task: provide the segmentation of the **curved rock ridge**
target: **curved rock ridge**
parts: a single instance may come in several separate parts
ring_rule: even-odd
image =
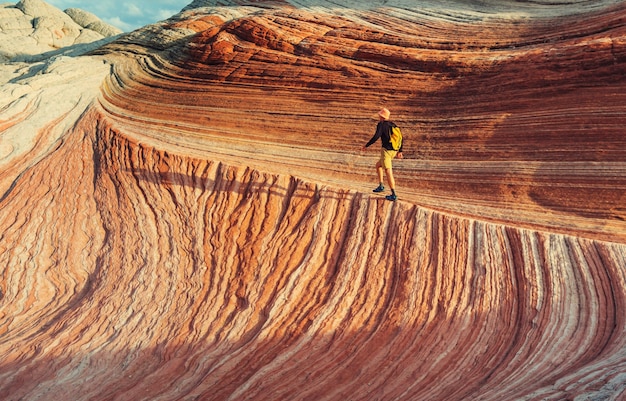
[[[2,254],[4,270],[3,306],[2,387],[17,400],[43,394],[55,399],[66,397],[144,399],[339,399],[349,395],[356,399],[494,399],[511,398],[562,399],[576,393],[601,398],[623,392],[624,322],[620,312],[624,299],[625,246],[518,229],[440,214],[407,203],[389,204],[352,191],[342,191],[291,178],[163,152],[125,139],[92,109],[53,155],[27,173],[2,203],[11,206],[37,182],[41,193],[26,209],[2,208],[3,240],[21,247]],[[71,217],[56,221],[37,210],[71,209]],[[80,171],[49,182],[50,171]],[[27,236],[34,231],[50,233],[49,239]],[[27,252],[35,253],[25,265],[18,260]]]
[[[623,241],[626,233],[624,161],[625,138],[621,131],[626,102],[623,94],[626,53],[622,5],[580,15],[549,18],[486,15],[467,19],[465,13],[440,13],[433,16],[430,11],[387,8],[382,19],[380,10],[324,11],[315,12],[263,2],[256,7],[245,2],[246,6],[192,9],[165,23],[158,35],[136,33],[125,37],[109,51],[126,51],[139,45],[163,52],[141,72],[125,72],[133,77],[107,98],[106,108],[120,106],[136,120],[159,118],[193,124],[193,133],[225,130],[254,141],[281,142],[298,148],[278,164],[285,163],[316,180],[330,171],[344,175],[352,186],[356,174],[371,179],[371,161],[357,155],[358,144],[367,141],[373,128],[371,117],[382,104],[388,106],[407,134],[407,160],[398,164],[405,197],[429,207],[531,228],[538,228],[601,239]],[[329,163],[312,165],[299,147],[314,147]],[[155,104],[160,104],[162,112],[147,116]],[[228,154],[238,146],[225,139]],[[273,153],[248,156],[269,159],[277,156]],[[188,140],[177,134],[172,142]],[[243,92],[248,102],[237,101]],[[126,104],[130,93],[134,103]]]
[[[626,397],[626,261],[624,109],[625,5],[613,2],[570,1],[561,13],[553,2],[426,2],[419,8],[405,1],[359,3],[250,1],[194,3],[173,18],[122,37],[88,57],[62,58],[6,72],[0,107],[0,387],[8,399],[229,400],[617,400]],[[372,193],[376,152],[359,150],[373,133],[376,111],[386,105],[405,133],[405,159],[394,161],[400,201],[391,203]],[[57,104],[64,88],[66,103]]]
[[[64,12],[41,0],[22,0],[15,4],[8,3],[0,5],[0,62],[15,61],[29,61],[35,59],[42,59],[41,53],[49,55],[60,52],[62,48],[75,47],[74,52],[86,53],[103,44],[105,38],[114,37],[122,33],[122,31],[102,21],[91,13],[75,8],[68,9]]]

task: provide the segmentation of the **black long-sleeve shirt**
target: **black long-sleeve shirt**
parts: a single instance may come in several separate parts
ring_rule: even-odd
[[[375,134],[368,142],[364,147],[368,147],[374,143],[380,138],[381,139],[382,147],[388,150],[395,150],[390,142],[391,128],[396,125],[388,120],[383,120],[385,121],[380,121],[377,125]],[[403,143],[398,151],[398,152],[402,152]]]

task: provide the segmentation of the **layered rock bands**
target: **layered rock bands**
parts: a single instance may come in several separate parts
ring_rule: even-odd
[[[615,400],[626,398],[626,198],[626,138],[622,131],[626,116],[626,7],[618,2],[423,2],[398,2],[196,1],[174,18],[124,36],[88,57],[64,58],[5,71],[0,119],[0,385],[5,399],[228,400]],[[393,203],[370,191],[378,182],[374,168],[379,149],[359,150],[374,132],[376,111],[384,105],[405,134],[405,158],[393,160],[399,200]]]

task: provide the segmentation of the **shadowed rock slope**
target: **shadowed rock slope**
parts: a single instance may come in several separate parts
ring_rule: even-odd
[[[331,2],[195,1],[176,17],[125,36],[88,57],[60,59],[4,71],[0,129],[0,387],[8,399],[230,400],[617,400],[626,397],[626,198],[626,136],[622,135],[626,114],[626,7],[618,2],[472,2],[374,2],[337,5]],[[394,161],[400,201],[392,203],[373,193],[376,150],[359,152],[374,130],[376,110],[388,106],[406,136],[405,159]]]

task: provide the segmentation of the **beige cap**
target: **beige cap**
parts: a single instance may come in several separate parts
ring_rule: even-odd
[[[384,108],[382,108],[378,113],[378,115],[386,120],[389,119],[390,115],[390,111],[388,109]]]

